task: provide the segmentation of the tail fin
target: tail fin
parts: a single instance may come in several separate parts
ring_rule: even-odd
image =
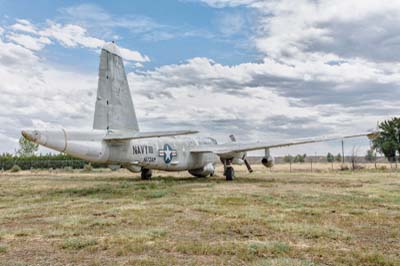
[[[139,131],[137,120],[123,63],[123,61],[118,48],[114,43],[107,43],[101,51],[97,95],[93,127],[95,129],[113,129]]]

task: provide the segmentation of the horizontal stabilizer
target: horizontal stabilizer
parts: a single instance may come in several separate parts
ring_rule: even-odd
[[[198,131],[188,130],[180,130],[176,131],[162,131],[150,132],[118,131],[112,131],[107,135],[103,139],[108,141],[115,140],[124,140],[137,139],[152,138],[167,137],[183,135],[196,134],[198,133]]]

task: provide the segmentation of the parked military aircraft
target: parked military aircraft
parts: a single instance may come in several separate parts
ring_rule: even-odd
[[[72,131],[62,128],[58,129],[22,130],[22,134],[26,139],[54,150],[68,154],[78,158],[92,162],[123,166],[134,172],[141,172],[141,179],[150,179],[152,175],[152,169],[171,171],[187,171],[192,175],[198,177],[206,177],[215,173],[215,164],[219,161],[223,162],[226,180],[232,180],[234,176],[234,164],[245,164],[251,173],[252,169],[246,158],[246,152],[256,150],[266,150],[261,162],[265,167],[272,167],[274,162],[269,150],[280,147],[335,140],[333,139],[351,138],[372,135],[366,134],[357,134],[349,136],[329,137],[316,138],[280,143],[257,142],[251,143],[236,142],[235,138],[231,135],[231,142],[219,145],[214,138],[204,138],[184,136],[194,134],[199,132],[190,130],[153,132],[140,132],[121,55],[117,46],[113,43],[108,43],[101,49],[97,95],[94,117],[93,130],[85,131]]]

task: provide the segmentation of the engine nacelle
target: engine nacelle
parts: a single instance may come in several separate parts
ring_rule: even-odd
[[[232,160],[232,164],[237,165],[243,165],[244,164],[244,160],[239,158],[235,158]]]
[[[196,177],[206,177],[214,174],[215,168],[213,164],[211,163],[208,164],[202,168],[198,169],[189,170],[188,172],[192,175]]]
[[[268,168],[272,168],[274,164],[274,160],[273,157],[269,156],[266,156],[262,158],[261,162],[264,166]]]
[[[128,170],[133,173],[139,173],[141,172],[141,168],[140,166],[132,165],[125,165],[124,167]]]

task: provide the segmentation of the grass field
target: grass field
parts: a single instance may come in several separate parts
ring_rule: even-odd
[[[320,166],[319,171],[290,173],[281,166],[271,172],[257,165],[253,174],[247,174],[244,168],[236,167],[238,179],[228,184],[220,174],[208,179],[195,179],[184,173],[156,173],[152,181],[141,181],[137,176],[123,170],[116,172],[24,172],[0,174],[0,265],[400,265],[400,172],[363,170],[355,172],[347,171],[329,171]]]

